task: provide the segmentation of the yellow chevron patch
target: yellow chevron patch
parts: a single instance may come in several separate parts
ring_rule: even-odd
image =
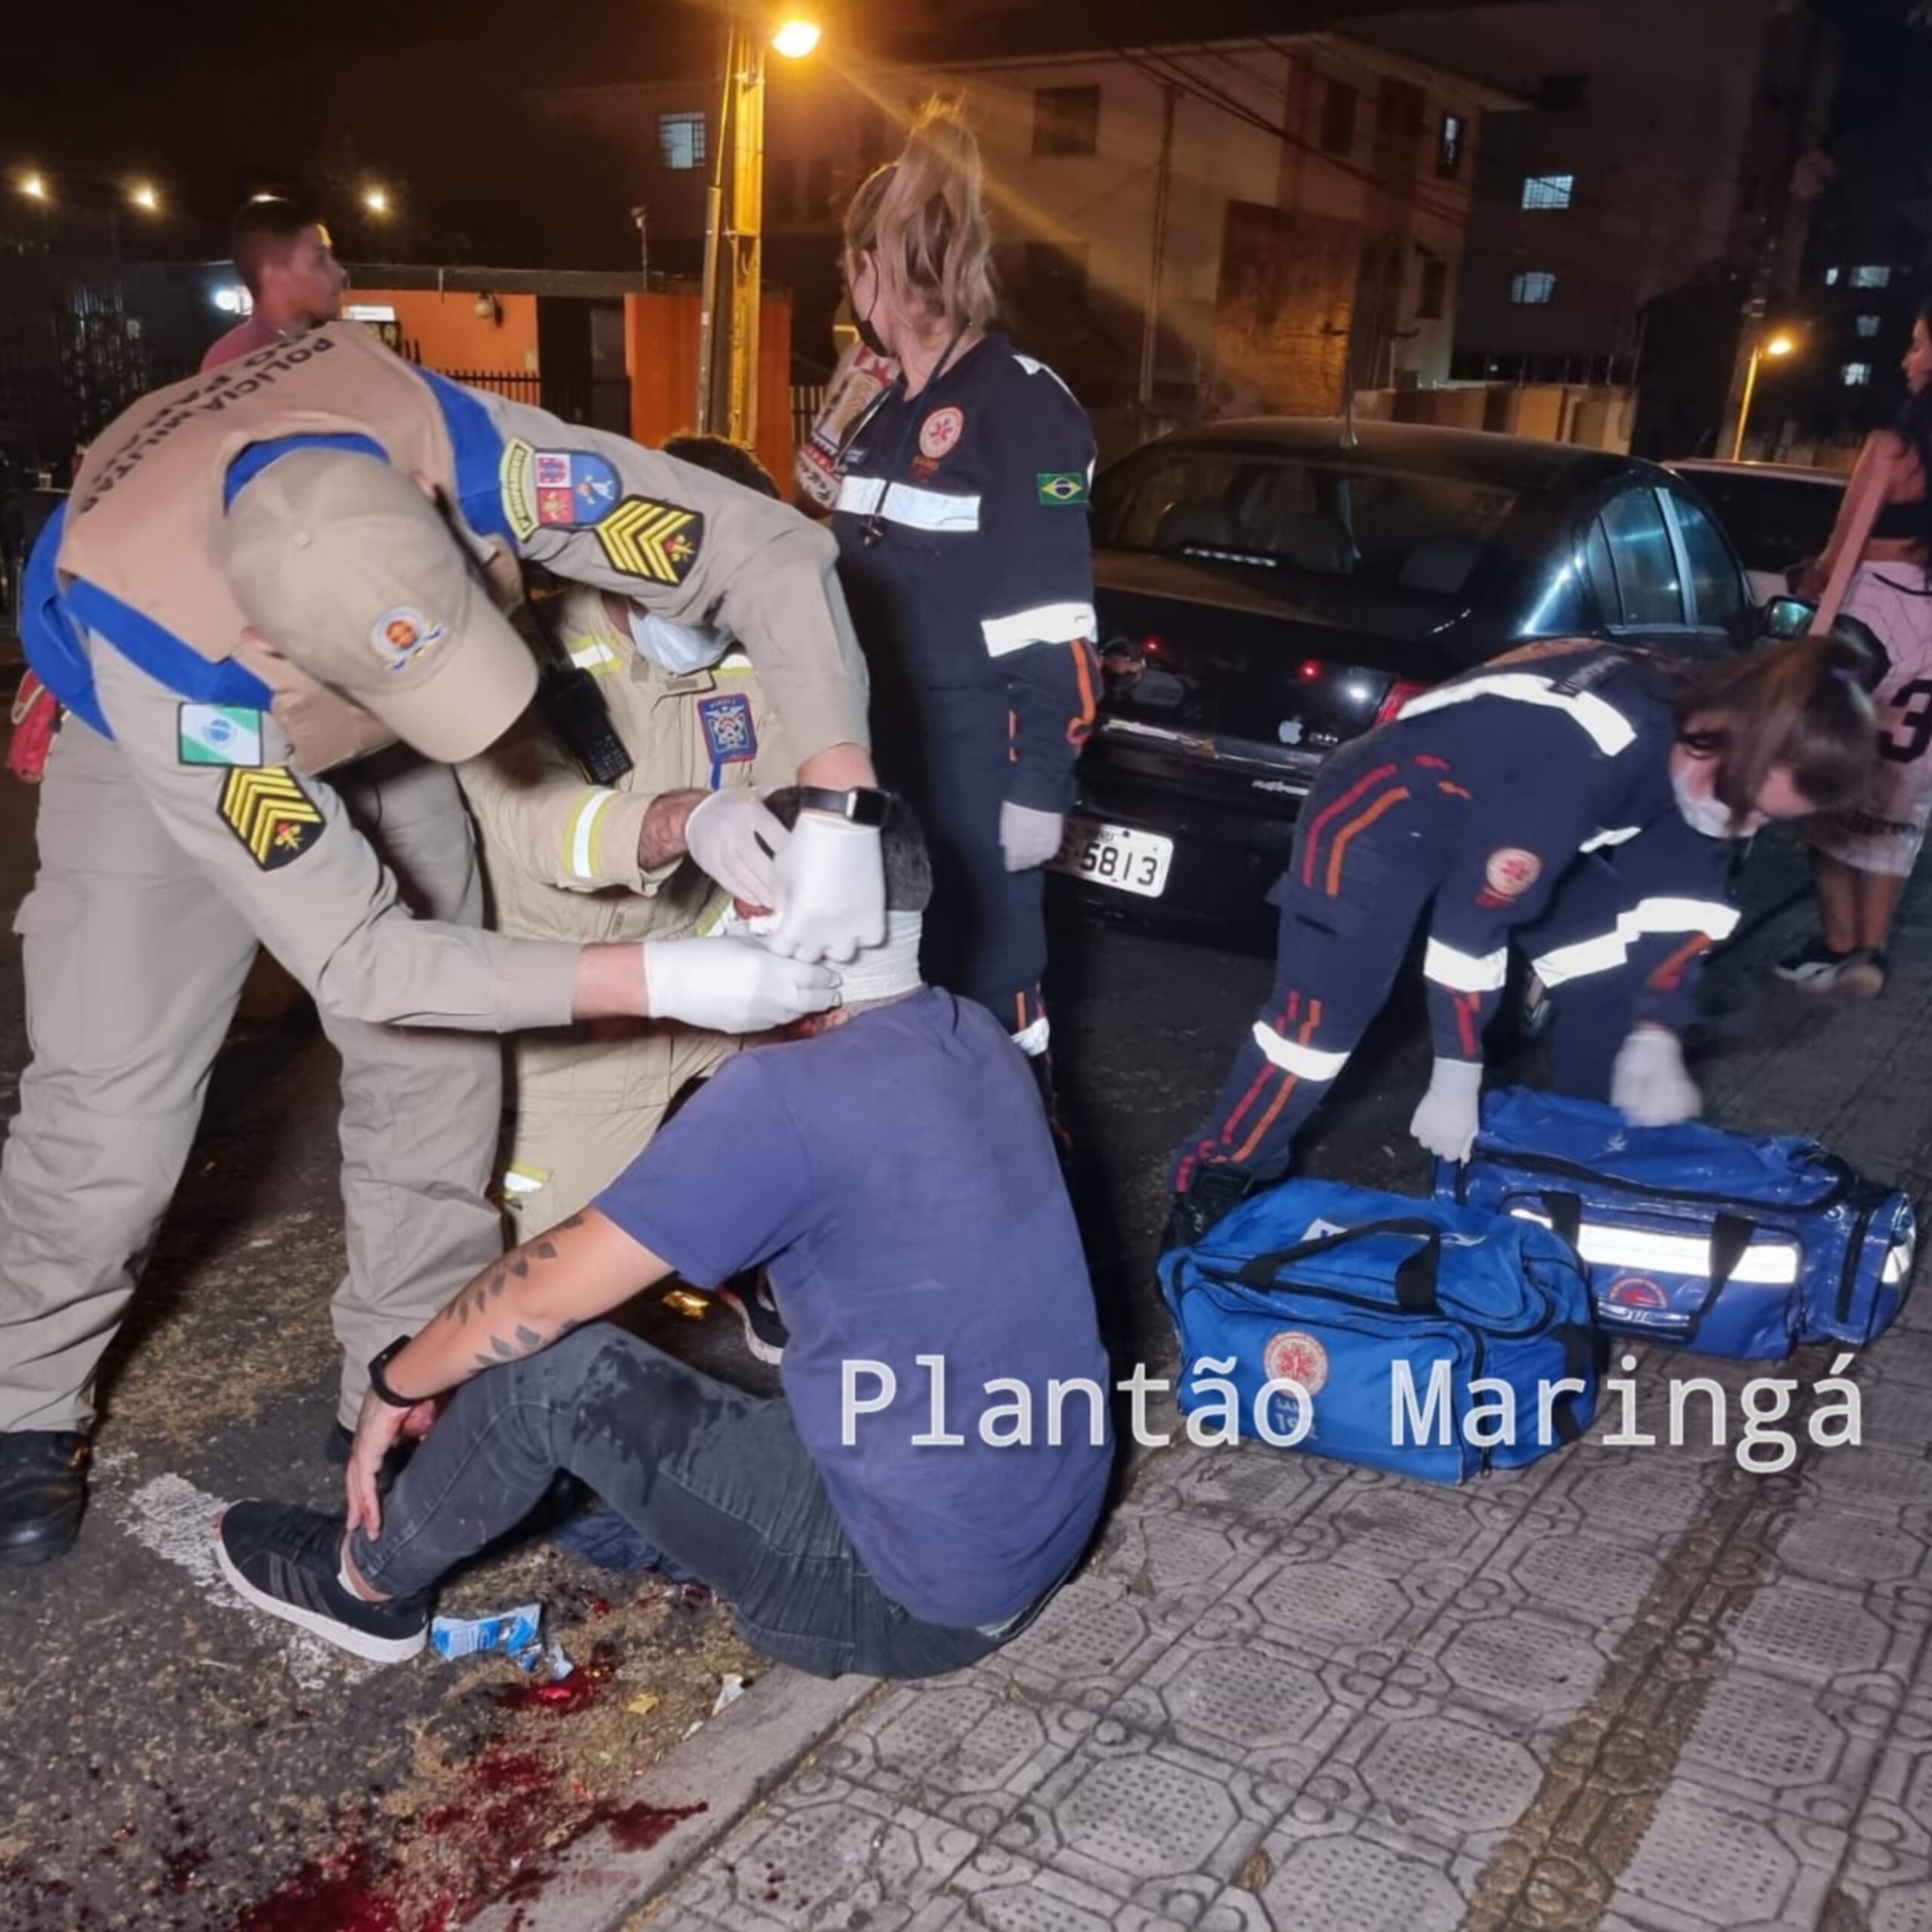
[[[698,558],[703,542],[703,519],[700,513],[640,497],[626,497],[595,525],[595,535],[614,567],[627,574],[666,584],[681,584]]]
[[[325,828],[324,814],[287,767],[235,768],[229,771],[220,797],[219,814],[248,850],[258,866],[266,871],[279,869],[297,858],[320,838]]]

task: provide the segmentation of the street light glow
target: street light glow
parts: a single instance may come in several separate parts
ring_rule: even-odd
[[[1789,334],[1780,332],[1772,336],[1764,344],[1764,354],[1773,358],[1781,358],[1794,352],[1797,346],[1795,340]]]
[[[37,172],[29,172],[21,177],[17,183],[20,192],[28,198],[43,202],[48,199],[48,189],[44,177]]]
[[[788,59],[798,59],[808,56],[815,50],[821,37],[820,28],[814,23],[801,17],[786,20],[775,32],[771,44],[776,51]]]
[[[365,210],[372,215],[380,217],[388,216],[391,206],[389,197],[386,190],[379,186],[372,186],[366,189],[362,198],[362,204]]]
[[[152,214],[158,212],[160,205],[157,191],[150,183],[142,183],[134,185],[129,190],[129,198],[133,205],[145,212]]]

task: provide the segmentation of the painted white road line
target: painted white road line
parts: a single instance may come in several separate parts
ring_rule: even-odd
[[[269,1635],[282,1646],[291,1675],[304,1690],[318,1691],[358,1681],[376,1668],[300,1629],[253,1611],[232,1591],[218,1568],[214,1542],[214,1526],[224,1503],[172,1473],[153,1478],[132,1492],[120,1513],[121,1525],[140,1545],[185,1571],[201,1593],[216,1607],[251,1615],[257,1629]]]

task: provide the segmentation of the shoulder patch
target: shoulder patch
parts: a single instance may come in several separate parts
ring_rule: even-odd
[[[258,709],[207,703],[183,703],[177,706],[177,760],[183,765],[252,767],[261,763],[263,736],[262,714]]]
[[[500,491],[504,512],[515,535],[521,540],[528,539],[538,528],[534,471],[534,449],[528,441],[513,437],[506,440],[500,466]]]
[[[243,844],[260,870],[272,871],[292,863],[318,841],[325,827],[323,814],[291,771],[282,766],[233,768],[223,783],[218,806],[219,816]]]
[[[705,522],[700,512],[638,497],[626,497],[595,523],[595,534],[609,561],[620,573],[670,586],[683,583],[701,553]]]
[[[748,761],[757,756],[758,744],[749,697],[741,693],[708,696],[699,701],[698,710],[709,755],[714,765]]]
[[[1088,483],[1084,473],[1076,472],[1039,472],[1037,476],[1038,500],[1043,504],[1054,506],[1084,506],[1088,500]]]

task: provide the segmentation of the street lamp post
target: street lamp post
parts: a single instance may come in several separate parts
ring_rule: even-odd
[[[715,180],[709,195],[698,376],[697,416],[700,430],[709,430],[715,414],[718,328],[713,305],[721,306],[728,353],[723,415],[724,434],[747,445],[756,439],[761,298],[764,103],[767,37],[762,26],[747,26],[734,13],[730,25],[717,168],[723,174],[728,135],[730,140],[730,220],[723,221],[723,181]],[[770,35],[768,44],[787,59],[803,58],[817,45],[820,29],[808,20],[790,17]]]
[[[1747,368],[1731,457],[1732,462],[1742,461],[1750,413],[1761,358],[1780,359],[1792,353],[1797,346],[1792,337],[1783,331],[1777,331],[1767,338],[1761,337],[1753,343]]]

